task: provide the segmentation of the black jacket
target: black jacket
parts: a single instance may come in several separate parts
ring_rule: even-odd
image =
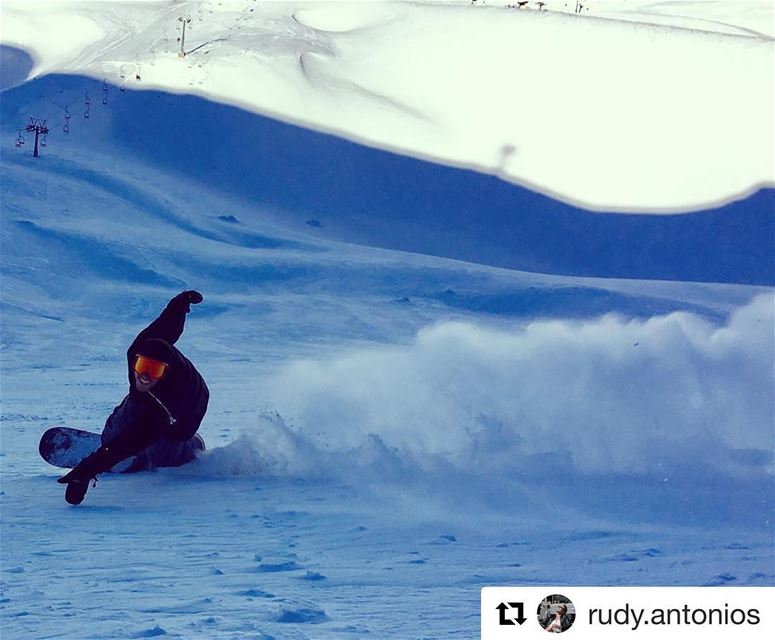
[[[127,351],[129,393],[113,411],[107,420],[102,436],[102,444],[110,449],[117,456],[126,457],[136,454],[162,438],[184,441],[192,437],[197,431],[206,412],[209,399],[209,391],[202,377],[193,365],[174,345],[182,334],[187,314],[190,310],[188,292],[184,292],[171,299],[158,318],[137,335]],[[168,367],[162,379],[148,391],[140,392],[135,388],[134,365],[137,354],[146,355],[167,363]]]

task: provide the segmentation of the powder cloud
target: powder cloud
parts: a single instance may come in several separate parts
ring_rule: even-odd
[[[352,465],[363,455],[373,465],[375,456],[396,458],[403,465],[430,469],[440,465],[483,474],[542,474],[552,472],[647,475],[696,474],[756,475],[773,473],[774,297],[763,294],[732,314],[722,326],[690,313],[675,313],[642,321],[611,315],[588,321],[546,320],[509,330],[468,323],[445,323],[424,328],[410,344],[359,349],[325,361],[299,361],[289,366],[267,385],[272,404],[324,452],[353,454]]]

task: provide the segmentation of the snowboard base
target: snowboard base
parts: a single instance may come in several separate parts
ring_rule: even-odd
[[[54,466],[67,469],[73,468],[101,445],[101,437],[98,433],[67,427],[54,427],[49,429],[42,435],[39,445],[39,453],[44,460]],[[117,473],[139,471],[160,467],[177,467],[193,460],[197,451],[205,450],[204,441],[197,434],[191,442],[169,447],[152,447],[136,456],[129,457],[113,466],[109,471]]]

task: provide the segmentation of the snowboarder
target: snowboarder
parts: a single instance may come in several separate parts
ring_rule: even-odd
[[[193,460],[196,451],[204,448],[202,439],[196,433],[207,410],[209,391],[202,377],[193,365],[174,345],[182,334],[190,305],[202,303],[203,297],[198,291],[188,290],[173,297],[159,316],[134,339],[127,352],[129,392],[108,418],[101,436],[101,446],[57,482],[67,484],[65,499],[69,504],[80,504],[84,498],[91,480],[126,458],[136,456],[131,470],[141,470],[161,466],[177,466]]]

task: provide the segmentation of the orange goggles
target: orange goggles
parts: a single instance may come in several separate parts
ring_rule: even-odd
[[[158,380],[162,378],[167,368],[167,364],[138,354],[135,362],[134,371],[139,375],[145,375],[155,380]]]

